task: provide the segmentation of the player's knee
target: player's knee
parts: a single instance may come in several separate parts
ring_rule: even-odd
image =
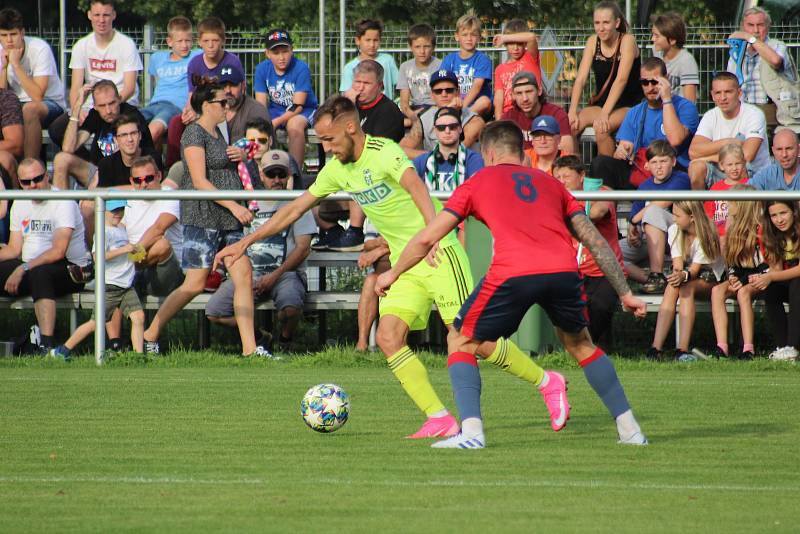
[[[379,322],[378,329],[376,333],[376,342],[379,347],[384,353],[388,357],[400,350],[405,343],[403,337],[393,330],[385,327],[382,328],[383,322]]]

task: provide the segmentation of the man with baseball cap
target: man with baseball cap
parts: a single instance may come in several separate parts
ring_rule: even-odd
[[[222,71],[219,77],[219,83],[223,85],[231,103],[227,108],[226,116],[228,140],[229,144],[245,137],[247,123],[255,119],[261,119],[270,120],[269,112],[266,107],[247,94],[245,86],[245,74],[242,68],[236,65]]]
[[[278,343],[285,347],[290,341],[301,317],[307,288],[305,268],[305,261],[310,252],[311,239],[317,230],[311,211],[304,214],[285,231],[249,246],[247,253],[253,265],[253,284],[256,301],[273,298],[278,315],[279,330]],[[291,175],[289,154],[283,151],[270,150],[262,157],[260,167],[260,178],[267,190],[286,190]],[[210,321],[232,327],[236,327],[233,304],[234,288],[232,280],[225,280],[211,297],[206,307],[206,315]],[[248,232],[253,232],[268,221],[286,201],[270,201],[258,200],[258,208]],[[271,335],[267,333],[257,343],[267,347]]]
[[[449,107],[458,111],[461,115],[463,142],[465,146],[470,147],[476,143],[485,123],[475,112],[463,107],[459,93],[458,77],[452,71],[444,70],[438,70],[432,74],[430,80],[431,94],[434,105],[419,115],[419,120],[415,122],[400,144],[408,156],[414,158],[433,150],[438,142],[434,126],[436,114],[440,108]]]
[[[548,115],[555,118],[559,127],[560,140],[558,148],[569,153],[575,153],[576,142],[572,135],[567,113],[559,106],[546,101],[546,96],[540,87],[534,74],[526,71],[519,71],[512,79],[512,90],[513,108],[502,114],[502,119],[512,121],[518,125],[523,132],[524,144],[524,149],[529,151],[533,146],[533,139],[531,127],[532,120],[540,115]]]
[[[558,157],[571,154],[568,152],[559,148],[561,138],[559,125],[557,120],[552,115],[540,115],[532,120],[530,128],[532,133],[533,143],[533,147],[525,151],[525,155],[530,159],[530,166],[552,175],[552,167],[554,162]]]

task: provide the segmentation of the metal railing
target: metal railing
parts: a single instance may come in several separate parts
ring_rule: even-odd
[[[6,190],[0,192],[0,199],[17,200],[93,200],[95,204],[95,224],[94,247],[97,251],[105,251],[105,233],[97,230],[105,228],[105,203],[109,200],[153,200],[166,199],[189,200],[231,200],[244,201],[253,199],[262,200],[292,200],[302,195],[304,191],[158,191],[86,190],[80,191]],[[574,196],[579,200],[595,200],[618,201],[648,200],[652,201],[665,200],[671,201],[680,200],[749,200],[762,201],[778,199],[796,201],[800,200],[800,191],[739,191],[730,189],[725,191],[664,192],[660,191],[573,191]],[[95,317],[105,317],[105,257],[102,252],[95,256]],[[99,318],[96,324],[94,353],[96,365],[102,365],[105,351],[105,330],[103,321]],[[339,193],[326,198],[333,200],[351,200],[350,194]],[[449,199],[451,192],[435,192],[430,195],[443,201]]]

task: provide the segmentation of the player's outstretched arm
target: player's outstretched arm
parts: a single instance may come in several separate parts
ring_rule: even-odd
[[[306,191],[302,195],[282,207],[270,218],[268,222],[261,226],[254,232],[248,234],[241,240],[224,248],[216,254],[212,269],[215,269],[229,257],[231,261],[235,261],[242,256],[251,244],[276,234],[287,228],[317,203],[320,199]]]
[[[569,222],[570,228],[574,236],[590,250],[597,264],[621,299],[624,308],[631,310],[638,317],[646,316],[646,304],[638,298],[634,297],[626,280],[622,269],[615,255],[605,239],[596,228],[589,218],[583,213],[578,213],[571,218]]]
[[[413,237],[402,251],[398,260],[390,269],[379,276],[376,282],[375,290],[378,295],[383,296],[386,291],[399,276],[416,265],[428,254],[435,244],[453,230],[459,222],[459,218],[447,211],[442,211],[434,218],[432,222]]]

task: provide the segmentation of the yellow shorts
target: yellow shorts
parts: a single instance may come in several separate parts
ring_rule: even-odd
[[[424,260],[408,272],[402,274],[380,301],[380,316],[395,315],[405,322],[411,330],[421,330],[427,326],[432,304],[435,303],[445,325],[452,324],[456,315],[474,287],[469,263],[466,253],[460,244],[439,249],[438,253],[441,263],[435,268],[427,264]]]

